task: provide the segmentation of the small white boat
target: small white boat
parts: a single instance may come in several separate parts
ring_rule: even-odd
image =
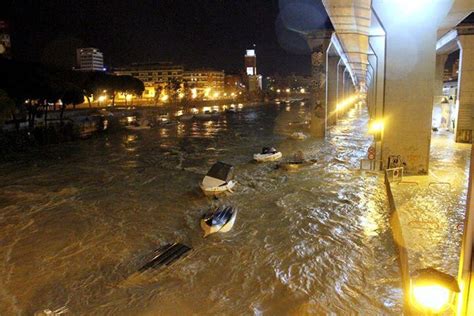
[[[290,135],[290,138],[297,140],[305,140],[307,137],[308,136],[301,132],[295,132]]]
[[[234,225],[237,213],[237,209],[233,208],[230,206],[221,206],[214,211],[204,214],[200,221],[200,225],[204,232],[204,237],[217,232],[224,233],[230,231]]]
[[[263,147],[261,153],[255,154],[253,156],[254,160],[258,162],[262,162],[275,161],[281,158],[282,157],[282,153],[277,151],[275,148]]]
[[[228,191],[232,193],[232,188],[236,185],[236,181],[233,180],[233,166],[220,162],[216,162],[211,168],[200,184],[201,189],[205,195],[217,195]]]

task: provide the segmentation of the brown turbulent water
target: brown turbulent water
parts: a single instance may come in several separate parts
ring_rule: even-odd
[[[239,315],[400,314],[401,293],[396,257],[388,224],[386,199],[380,175],[355,172],[371,141],[366,132],[368,118],[365,110],[352,110],[333,127],[326,141],[311,139],[300,141],[288,139],[289,133],[303,128],[293,122],[307,119],[308,107],[296,102],[289,105],[269,105],[247,108],[236,114],[224,114],[218,119],[210,121],[192,121],[141,131],[123,131],[83,141],[44,148],[37,152],[0,165],[0,315],[32,315],[35,311],[67,306],[71,315]],[[211,164],[218,160],[235,165],[238,184],[234,193],[222,201],[240,208],[236,223],[229,233],[202,238],[198,218],[214,201],[203,196],[197,185]],[[290,174],[275,168],[275,163],[259,164],[251,162],[252,155],[267,145],[276,146],[286,157],[301,149],[307,158],[317,158],[320,162],[305,170]],[[165,270],[134,274],[153,250],[164,243],[177,241],[193,246],[192,252]]]

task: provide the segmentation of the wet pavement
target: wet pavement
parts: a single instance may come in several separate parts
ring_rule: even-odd
[[[432,267],[456,277],[458,272],[460,250],[465,216],[471,144],[454,143],[454,134],[447,132],[432,132],[430,165],[429,174],[425,176],[412,176],[404,177],[402,182],[393,182],[391,185],[398,213],[402,227],[403,241],[407,249],[410,273],[418,269]]]

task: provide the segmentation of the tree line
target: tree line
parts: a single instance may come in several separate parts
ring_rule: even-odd
[[[116,93],[120,92],[137,95],[141,95],[144,90],[144,84],[139,80],[130,76],[119,76],[98,72],[85,72],[53,68],[41,64],[17,61],[0,58],[0,119],[11,117],[19,130],[19,121],[27,119],[29,128],[34,128],[35,118],[39,112],[44,112],[46,121],[48,110],[51,104],[60,104],[60,119],[62,125],[63,113],[67,107],[83,103],[86,99],[90,106],[90,96],[96,97],[106,90],[114,106]]]

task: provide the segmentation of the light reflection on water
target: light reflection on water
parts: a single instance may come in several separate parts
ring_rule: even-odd
[[[209,121],[192,121],[136,132],[127,131],[48,149],[44,153],[1,166],[0,221],[0,269],[0,314],[31,313],[42,308],[54,308],[66,304],[74,314],[109,314],[188,315],[193,314],[220,315],[260,314],[275,315],[323,314],[327,313],[400,314],[399,275],[387,220],[384,189],[378,176],[354,171],[370,142],[366,135],[367,114],[363,111],[341,120],[326,142],[310,139],[302,141],[289,140],[287,136],[303,127],[287,123],[308,120],[308,113],[295,102],[289,109],[270,106],[250,108]],[[204,197],[197,186],[211,164],[218,160],[234,164],[238,183],[235,193],[223,199],[239,207],[240,211],[233,231],[203,239],[198,223],[199,216],[213,201]],[[150,272],[141,277],[128,278],[143,264],[144,257],[161,244],[176,241],[193,246],[194,252],[162,273]],[[317,166],[289,174],[275,168],[275,164],[257,164],[250,162],[252,155],[266,145],[275,145],[286,157],[301,149],[307,158],[318,158]]]

